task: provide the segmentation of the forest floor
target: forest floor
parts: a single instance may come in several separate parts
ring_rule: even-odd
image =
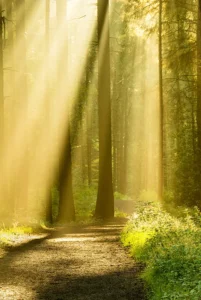
[[[19,242],[13,247],[6,250],[1,250],[0,257],[0,300],[6,300],[86,300],[142,300],[146,299],[144,285],[139,276],[142,270],[142,266],[135,262],[128,254],[121,244],[119,239],[119,235],[124,225],[117,222],[105,225],[81,226],[71,226],[64,228],[57,229],[50,233],[30,236],[28,240]]]

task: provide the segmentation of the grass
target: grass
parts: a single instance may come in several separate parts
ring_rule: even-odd
[[[28,225],[23,225],[16,222],[9,226],[6,226],[2,223],[0,227],[0,248],[5,248],[15,246],[25,242],[27,240],[33,238],[33,236],[43,233],[51,232],[52,228],[46,227],[44,223],[43,222],[39,223],[35,223]]]
[[[132,217],[121,235],[121,239],[124,246],[129,247],[131,255],[139,261],[145,263],[145,269],[142,276],[148,284],[150,292],[149,299],[154,300],[164,299],[201,300],[201,215],[197,208],[190,210],[185,209],[181,210],[180,216],[173,216],[162,209],[159,205],[148,203],[139,209]]]
[[[12,227],[7,228],[3,226],[2,227],[0,230],[0,247],[3,248],[8,246],[12,246],[15,242],[15,241],[19,239],[20,236],[25,235],[29,235],[34,233],[35,232],[33,228],[32,227],[20,226],[13,225]]]

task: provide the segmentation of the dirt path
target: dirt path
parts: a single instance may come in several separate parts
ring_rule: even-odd
[[[31,299],[36,300],[95,300],[131,300],[137,300],[146,299],[143,295],[143,285],[141,281],[138,277],[140,270],[140,266],[134,263],[121,246],[119,240],[119,234],[123,225],[108,225],[106,226],[70,227],[64,230],[28,243],[5,254],[0,260],[0,300],[27,300]]]

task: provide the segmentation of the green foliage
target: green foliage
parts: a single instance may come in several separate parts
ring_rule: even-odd
[[[197,39],[196,35],[197,29],[197,1],[191,1],[191,7],[186,0],[180,2],[176,1],[164,1],[162,17],[163,25],[162,43],[163,87],[164,125],[164,163],[165,169],[164,173],[165,181],[165,188],[170,192],[166,192],[165,199],[169,205],[172,202],[177,205],[193,206],[198,205],[200,189],[200,167],[198,151],[196,121],[197,123],[197,101],[196,96],[197,90],[197,56],[196,43]]]
[[[75,194],[74,195],[75,199],[76,219],[78,221],[83,220],[88,220],[93,217],[93,213],[95,210],[95,206],[97,194],[97,191],[95,187],[81,186],[75,190]]]
[[[115,209],[115,215],[114,213],[115,218],[127,218],[127,214],[124,212],[118,209]]]
[[[131,200],[131,198],[127,195],[122,194],[116,191],[114,194],[114,199],[123,200]]]
[[[29,234],[33,233],[33,228],[31,227],[22,227],[15,226],[13,227],[6,229],[0,231],[0,233],[5,232],[3,233],[12,234]]]
[[[150,299],[154,300],[165,299],[186,299],[197,300],[201,299],[201,283],[200,279],[201,269],[201,226],[201,215],[198,209],[189,210],[187,209],[180,210],[180,217],[176,218],[165,211],[158,205],[152,205],[148,204],[143,208],[139,208],[137,212],[133,215],[129,223],[122,233],[121,239],[124,245],[130,247],[131,254],[136,258],[146,264],[145,270],[142,276],[147,282],[151,288]]]
[[[8,228],[4,227],[3,226],[1,230],[0,228],[0,247],[12,246],[15,241],[19,236],[27,234],[31,234],[34,232],[34,228],[30,227],[26,227],[18,226],[17,224],[13,224],[13,226]]]

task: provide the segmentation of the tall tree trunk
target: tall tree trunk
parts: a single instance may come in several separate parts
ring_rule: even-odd
[[[81,167],[80,165],[81,169],[82,179],[82,184],[84,185],[86,181],[86,175],[87,177],[85,166],[85,161],[86,157],[85,152],[85,122],[84,117],[82,117],[80,123],[80,142],[81,146],[80,150],[81,160]]]
[[[67,111],[66,112],[66,116],[65,129],[66,131],[64,135],[64,140],[60,156],[59,169],[58,183],[59,195],[59,209],[58,220],[61,222],[66,222],[75,220],[75,211],[73,195],[72,178],[72,162],[71,145],[70,122],[70,118],[69,105],[67,105],[68,99],[64,99]],[[61,52],[61,58],[59,62],[58,75],[62,74],[68,80],[67,75],[68,77],[68,44],[67,33],[65,30],[64,43],[64,48]],[[67,5],[67,0],[57,0],[56,5],[57,3],[57,15],[59,27],[65,22],[66,24],[65,28],[67,29],[67,21],[66,17]],[[60,83],[57,85],[64,84],[64,82]]]
[[[87,130],[87,170],[88,184],[89,188],[92,184],[92,128],[91,130],[92,125],[91,118],[92,118],[91,114],[92,112],[91,105],[90,102],[87,108],[86,116]]]
[[[4,170],[3,161],[4,143],[4,80],[3,61],[3,22],[2,13],[3,11],[2,0],[0,0],[0,170],[1,168],[0,177],[1,186],[0,191],[0,195],[1,199],[4,199],[4,176],[3,172]],[[1,207],[3,208],[5,207],[5,203],[1,202]]]
[[[4,80],[3,63],[3,16],[2,18],[3,9],[2,0],[0,0],[0,142],[1,144],[0,149],[3,150],[4,124]]]
[[[65,144],[63,147],[63,151],[61,155],[60,165],[59,176],[59,182],[58,180],[59,188],[59,193],[60,197],[59,206],[59,211],[58,220],[61,222],[75,221],[75,210],[73,197],[72,178],[72,160],[71,149],[70,130],[70,126],[68,125],[67,131],[65,137]]]
[[[164,150],[163,143],[164,139],[163,124],[163,117],[164,113],[163,106],[163,80],[162,61],[162,0],[160,0],[159,3],[159,162],[158,181],[158,189],[159,199],[162,200],[163,196],[163,188],[164,184],[163,183],[164,179],[163,164],[163,156]]]
[[[46,100],[45,98],[46,104],[46,113],[47,133],[47,146],[50,146],[50,155],[51,157],[47,157],[47,163],[46,167],[48,167],[48,162],[51,168],[52,165],[51,145],[50,137],[50,133],[48,129],[50,129],[51,118],[50,114],[51,100],[50,88],[49,83],[49,64],[50,60],[49,56],[50,42],[50,0],[46,0],[46,4],[45,9],[46,9],[45,14],[45,18],[46,38],[46,54],[47,62],[46,69],[47,67],[46,74],[46,78],[45,82],[46,86],[46,92],[45,90]],[[49,190],[47,195],[46,212],[46,221],[50,223],[52,223],[53,219],[52,218],[52,197],[51,193],[52,175],[50,175],[50,179]],[[52,171],[51,169],[50,172]]]
[[[119,103],[120,108],[119,113],[119,130],[118,149],[118,157],[119,161],[118,176],[118,192],[122,193],[123,195],[123,190],[122,183],[124,167],[124,119],[125,115],[124,104],[125,99],[124,96],[124,88],[123,84],[121,84],[120,89],[120,99],[124,100],[121,102],[123,103]],[[123,77],[121,77],[122,82],[123,81]]]
[[[6,159],[5,157],[6,164],[5,168],[6,176],[6,197],[10,206],[10,214],[13,215],[15,210],[15,198],[12,193],[12,190],[14,185],[13,176],[12,178],[13,170],[13,166],[15,165],[15,161],[12,157],[8,157],[9,153],[9,149],[12,147],[11,143],[13,132],[13,128],[15,128],[15,118],[14,111],[15,111],[13,103],[14,103],[14,97],[16,92],[15,87],[15,77],[13,69],[15,64],[14,59],[14,34],[15,36],[14,30],[14,26],[12,21],[13,19],[13,1],[11,0],[4,1],[5,5],[6,17],[8,21],[6,21],[7,37],[6,47],[8,55],[8,65],[10,69],[8,74],[9,86],[9,94],[10,98],[9,105],[9,118],[7,122],[6,130],[5,135],[6,140],[4,141],[5,145],[5,149]]]
[[[86,140],[87,146],[87,170],[88,186],[90,187],[92,184],[92,108],[91,101],[89,93],[89,87],[91,75],[91,69],[90,63],[94,64],[93,60],[92,59],[94,55],[90,54],[89,53],[88,60],[86,67],[86,95],[85,95],[88,99],[86,113],[86,118],[87,136]]]
[[[198,193],[198,203],[200,203],[201,199],[201,0],[199,0],[198,3],[198,15],[197,34],[197,120],[198,140],[198,158],[199,174],[198,178],[199,184],[200,189]],[[199,205],[200,206],[201,208],[201,205]]]
[[[122,192],[123,194],[127,194],[127,175],[128,169],[127,171],[128,161],[128,141],[129,137],[128,135],[129,125],[128,118],[129,120],[128,107],[128,86],[126,90],[126,91],[124,107],[125,112],[124,121],[124,129],[125,133],[124,140],[124,159],[123,172],[124,176],[122,178]]]
[[[117,86],[118,78],[117,74],[117,70],[114,71],[113,79],[112,98],[112,144],[113,162],[113,188],[115,192],[118,191],[118,182],[117,173],[118,175],[117,169],[118,171],[117,165],[117,161],[118,161],[117,157],[118,151],[117,153],[118,143],[118,119],[117,115],[118,109],[118,101]]]
[[[99,47],[98,54],[98,58],[99,62],[98,67],[98,102],[99,124],[99,176],[98,191],[95,215],[97,217],[104,218],[102,219],[110,218],[114,216],[114,197],[113,192],[112,173],[111,132],[111,110],[110,87],[110,66],[109,31],[109,0],[98,0],[98,43]]]
[[[16,72],[17,82],[16,86],[17,88],[17,94],[16,113],[16,121],[20,123],[19,116],[24,119],[24,146],[23,144],[24,153],[23,160],[19,161],[17,170],[16,185],[17,192],[16,193],[18,198],[17,203],[19,209],[27,213],[28,205],[28,161],[29,163],[28,154],[28,131],[27,127],[28,121],[27,82],[26,52],[26,41],[25,36],[26,28],[25,30],[26,16],[26,4],[25,0],[16,1],[16,41],[18,45],[16,56],[16,66],[17,74]]]

